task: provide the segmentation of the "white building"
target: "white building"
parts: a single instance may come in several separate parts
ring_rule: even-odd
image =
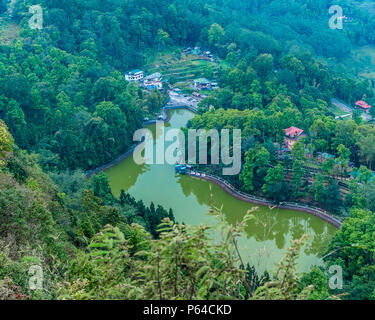
[[[138,82],[143,80],[144,76],[144,75],[143,71],[137,69],[132,71],[131,71],[125,74],[125,79],[130,82]]]
[[[146,88],[153,89],[158,88],[156,89],[161,89],[163,88],[162,79],[162,75],[159,73],[154,73],[144,78],[144,85]]]

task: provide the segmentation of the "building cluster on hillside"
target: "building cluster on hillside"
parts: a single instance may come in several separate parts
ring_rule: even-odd
[[[136,69],[126,73],[125,75],[125,79],[129,82],[135,82],[149,90],[159,89],[158,90],[164,89],[163,88],[163,78],[161,74],[162,73],[154,73],[149,75],[145,77],[143,71],[141,70]]]
[[[206,58],[210,59],[212,62],[214,59],[214,55],[209,51],[202,50],[200,47],[196,47],[192,48],[193,47],[190,47],[186,48],[181,52],[185,55],[195,55]]]
[[[205,78],[198,78],[200,79],[195,79],[193,82],[193,86],[195,90],[209,90],[218,88],[218,84],[217,82],[213,82]]]
[[[150,90],[156,89],[160,89],[159,90],[163,88],[163,79],[161,73],[159,73],[157,72],[145,77],[143,83],[146,88]]]

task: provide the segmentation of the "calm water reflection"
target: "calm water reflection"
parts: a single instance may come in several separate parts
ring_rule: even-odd
[[[212,219],[207,214],[210,202],[210,185],[214,204],[219,207],[223,206],[223,211],[229,223],[234,223],[255,206],[233,197],[216,185],[210,182],[187,176],[176,175],[173,165],[138,165],[134,163],[133,158],[130,157],[105,172],[109,177],[113,193],[118,196],[122,188],[138,200],[142,199],[147,204],[153,202],[173,209],[177,221],[195,225],[203,223],[211,223]],[[326,222],[306,213],[287,210],[271,209],[267,207],[260,207],[255,214],[257,219],[250,221],[245,233],[239,240],[240,248],[244,259],[254,265],[260,273],[266,269],[273,270],[290,244],[291,240],[299,238],[306,233],[310,235],[309,243],[303,248],[298,263],[298,271],[306,271],[313,265],[320,265],[321,261],[318,256],[324,247],[329,241],[336,229]],[[171,120],[166,129],[183,127],[194,115],[186,110],[175,110],[170,113]],[[157,132],[156,139],[162,139],[161,132]],[[150,127],[155,137],[155,127]]]

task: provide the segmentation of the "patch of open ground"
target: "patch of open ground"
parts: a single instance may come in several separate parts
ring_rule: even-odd
[[[3,44],[11,44],[15,39],[19,37],[20,29],[19,25],[15,23],[11,22],[5,18],[0,16],[0,43]]]
[[[350,112],[347,112],[337,107],[336,105],[332,104],[331,104],[329,108],[333,112],[335,116],[342,116],[347,114]]]

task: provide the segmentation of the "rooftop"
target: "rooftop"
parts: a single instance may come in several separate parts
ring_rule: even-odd
[[[127,73],[130,74],[134,75],[138,73],[143,72],[142,70],[137,69],[133,70]]]
[[[161,74],[157,72],[158,73],[154,73],[146,77],[145,76],[145,80],[148,80],[157,78],[161,78],[162,76]]]
[[[323,153],[319,152],[317,154],[321,157],[325,159],[335,158],[335,156],[331,154],[327,153]]]
[[[193,81],[196,83],[203,84],[210,84],[211,82],[205,78],[200,78]]]
[[[360,107],[365,109],[369,109],[372,107],[365,102],[365,101],[360,100],[356,102],[356,106],[360,106]]]
[[[149,90],[159,89],[158,88],[158,86],[154,85],[149,85],[145,87]]]
[[[293,126],[289,127],[291,128],[284,129],[285,132],[287,136],[291,137],[292,138],[298,137],[302,134],[303,134],[304,131],[303,130]]]

